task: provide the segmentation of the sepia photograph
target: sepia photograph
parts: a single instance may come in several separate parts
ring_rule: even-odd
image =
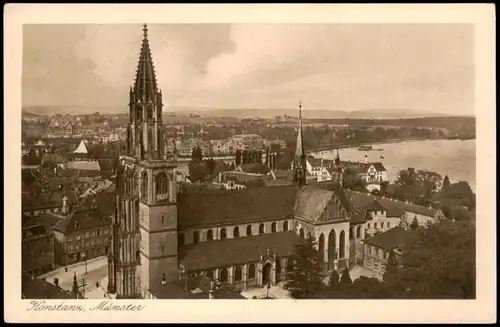
[[[63,22],[23,23],[20,27],[20,103],[13,109],[20,119],[18,151],[21,166],[19,195],[22,220],[11,234],[21,236],[19,280],[21,293],[11,295],[27,302],[24,311],[140,311],[154,300],[288,300],[297,303],[313,300],[397,300],[423,300],[478,300],[478,268],[477,221],[494,220],[496,213],[481,211],[477,193],[493,192],[477,181],[476,171],[481,164],[476,147],[479,117],[487,108],[478,108],[477,28],[473,22],[245,22],[161,22],[145,17],[141,22]]]

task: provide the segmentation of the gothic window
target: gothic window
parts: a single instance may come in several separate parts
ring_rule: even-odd
[[[241,281],[242,279],[242,271],[241,266],[236,266],[235,269],[234,276],[234,280],[237,281]]]
[[[250,264],[248,268],[248,278],[250,279],[254,279],[255,277],[255,266],[254,264]]]
[[[305,239],[304,238],[304,232],[303,228],[301,228],[299,234],[301,240]]]
[[[246,229],[246,232],[247,236],[251,236],[252,234],[252,226],[250,225],[248,225]]]
[[[148,149],[151,148],[152,150],[153,146],[153,133],[151,128],[149,129],[148,130]]]
[[[211,229],[207,231],[207,240],[213,240],[213,232]]]
[[[127,152],[130,152],[132,150],[133,146],[132,134],[132,130],[131,126],[128,126],[127,131]]]
[[[179,233],[178,236],[178,245],[184,245],[185,241],[184,239],[184,235],[183,233]]]
[[[235,226],[237,227],[234,227],[233,233],[233,237],[235,238],[239,237],[239,227]]]
[[[288,231],[288,221],[285,221],[283,224],[283,229],[284,231]]]
[[[162,143],[160,143],[161,137],[161,130],[162,129],[158,128],[157,133],[157,141],[158,145]],[[159,150],[159,145],[158,148]]]
[[[361,237],[361,226],[358,226],[357,228],[356,237],[359,238]]]
[[[148,119],[152,119],[153,115],[153,111],[151,107],[148,107],[147,110],[147,117]]]
[[[228,280],[228,269],[226,268],[222,268],[221,271],[221,282],[227,282]]]
[[[142,121],[142,109],[139,105],[136,109],[136,120],[138,121]]]
[[[145,200],[147,199],[148,191],[148,175],[147,171],[144,171],[142,175],[141,184],[141,196],[143,200]]]
[[[199,231],[195,231],[193,234],[193,243],[198,243],[200,240],[200,236]]]
[[[274,232],[272,233],[276,232],[276,224],[274,221],[271,226],[271,232]]]
[[[390,228],[390,222],[387,222],[387,228]]]
[[[265,227],[263,223],[262,222],[259,226],[259,234],[264,234],[265,231],[264,228]]]
[[[226,229],[224,228],[223,227],[220,231],[220,239],[226,239],[227,237],[226,233]]]
[[[167,194],[168,190],[168,180],[166,174],[162,172],[163,173],[159,173],[156,178],[156,194],[158,195]]]

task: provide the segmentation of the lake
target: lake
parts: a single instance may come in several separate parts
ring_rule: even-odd
[[[411,167],[417,170],[426,170],[435,172],[441,174],[443,178],[448,175],[451,182],[466,181],[470,184],[471,188],[475,191],[476,183],[476,140],[419,140],[417,141],[408,141],[397,143],[373,144],[373,149],[383,149],[383,151],[358,151],[357,147],[340,149],[339,152],[341,160],[363,162],[366,154],[369,162],[374,162],[378,161],[382,162],[388,171],[388,175],[390,182],[394,181],[399,171]],[[317,157],[322,157],[326,159],[331,159],[335,158],[336,150],[316,152],[313,155]]]

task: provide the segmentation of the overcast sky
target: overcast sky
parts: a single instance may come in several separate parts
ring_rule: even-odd
[[[303,101],[305,109],[358,110],[370,109],[405,109],[452,114],[474,114],[474,38],[472,25],[389,24],[385,25],[359,24],[230,25],[226,24],[148,25],[150,43],[159,83],[164,95],[165,112],[171,107],[248,108],[295,108],[299,98]],[[101,107],[106,106],[123,107],[125,113],[128,102],[128,90],[134,78],[142,37],[142,25],[65,25],[25,25],[23,35],[23,105],[78,106]]]

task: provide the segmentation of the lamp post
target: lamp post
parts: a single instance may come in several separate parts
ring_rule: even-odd
[[[269,283],[268,283],[266,287],[267,291],[266,295],[266,299],[269,299],[269,291],[271,287]]]

